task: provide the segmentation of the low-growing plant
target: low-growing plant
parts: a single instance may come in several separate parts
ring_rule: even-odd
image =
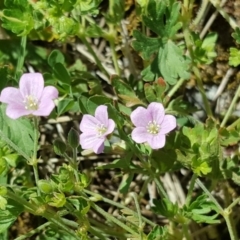
[[[2,28],[6,35],[5,46],[0,48],[0,91],[0,239],[130,239],[150,240],[163,239],[210,239],[201,235],[211,229],[215,230],[225,223],[231,240],[238,240],[239,218],[236,212],[240,199],[239,193],[233,189],[240,185],[239,151],[228,154],[228,150],[238,145],[240,138],[240,121],[232,115],[240,93],[239,85],[226,111],[217,115],[207,93],[203,79],[204,71],[209,65],[216,66],[218,34],[209,30],[214,19],[207,14],[211,5],[222,15],[232,30],[232,40],[235,45],[229,48],[229,65],[235,67],[240,64],[239,55],[240,31],[235,21],[224,9],[224,5],[212,0],[199,2],[191,0],[178,1],[174,0],[138,0],[131,3],[119,0],[102,1],[98,0],[13,0],[5,0],[0,13]],[[108,189],[99,190],[93,186],[94,180],[104,182],[104,174],[113,176]],[[13,234],[23,216],[28,217],[28,229]],[[194,91],[187,93],[192,82],[201,99],[195,104],[189,100]],[[183,181],[174,190],[167,187],[166,179],[171,177]],[[99,51],[93,42],[104,43],[104,56]],[[126,24],[126,18],[132,8],[134,16],[132,22]],[[92,158],[102,164],[86,166],[85,162]],[[42,143],[48,131],[50,132],[47,146]],[[181,199],[172,197],[181,190]],[[50,163],[53,158],[58,162],[51,168]],[[136,182],[141,178],[141,184],[135,189]],[[61,118],[64,123],[68,122],[67,126],[61,126]],[[237,70],[229,67],[232,74]],[[60,127],[62,131],[51,130]],[[196,114],[202,111],[201,118]]]

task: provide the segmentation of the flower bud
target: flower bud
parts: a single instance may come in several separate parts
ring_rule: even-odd
[[[74,129],[72,127],[68,134],[68,144],[73,148],[77,148],[79,145],[79,135],[77,131]]]
[[[54,192],[51,196],[49,195],[46,196],[46,200],[48,204],[49,205],[55,207],[63,207],[65,205],[66,201],[65,195],[62,193],[60,193]]]
[[[44,194],[48,194],[51,193],[53,189],[52,190],[52,186],[50,182],[46,180],[39,180],[38,182],[38,186],[41,192],[46,193]]]
[[[6,196],[7,192],[7,188],[4,186],[0,186],[0,196]]]

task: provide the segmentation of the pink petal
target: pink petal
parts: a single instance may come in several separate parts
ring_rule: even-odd
[[[40,99],[43,91],[44,85],[44,80],[42,74],[38,73],[25,73],[27,74],[23,74],[20,79],[19,86],[20,91],[23,96],[24,97],[29,95],[33,96],[37,99]]]
[[[58,90],[54,87],[52,86],[48,86],[44,88],[42,93],[41,100],[46,98],[47,99],[54,99],[58,98]]]
[[[108,117],[107,106],[101,105],[97,107],[95,111],[95,117],[98,121],[99,119],[99,122],[105,126],[109,125],[108,124]]]
[[[148,134],[145,127],[136,127],[138,128],[134,128],[131,134],[133,140],[137,143],[141,143],[146,142],[148,137],[149,133]]]
[[[54,108],[55,106],[55,105],[52,99],[48,98],[44,98],[46,99],[42,99],[39,104],[38,109],[32,113],[33,115],[38,116],[46,116],[50,115],[50,114]]]
[[[148,144],[150,145],[152,149],[158,149],[164,147],[166,140],[166,139],[165,135],[159,135],[161,134],[155,135],[150,135],[149,133],[149,136],[147,140]]]
[[[151,103],[150,103],[147,109],[149,114],[151,115],[152,120],[155,120],[160,125],[163,120],[165,115],[165,111],[163,105],[161,103],[153,102]]]
[[[176,123],[176,118],[174,116],[170,115],[165,115],[165,116],[162,123],[161,122],[160,130],[160,134],[165,134],[171,131],[175,128],[176,128],[177,124]]]
[[[106,133],[103,135],[106,136],[114,131],[115,126],[115,122],[111,119],[109,119],[108,122],[107,126],[108,126]]]
[[[26,110],[24,106],[25,105],[9,104],[6,109],[6,114],[9,118],[16,119],[20,117],[29,115],[33,112],[32,111]]]
[[[96,126],[99,124],[101,124],[96,118],[88,114],[84,115],[80,124],[80,130],[83,132],[91,131],[95,131],[96,133]]]
[[[97,154],[99,154],[103,152],[104,148],[104,140],[106,139],[99,139],[98,143],[97,141],[93,148],[93,151]]]
[[[152,120],[150,114],[149,115],[148,110],[142,107],[140,107],[136,108],[131,114],[130,117],[133,124],[137,127],[146,127],[149,122],[150,121]]]
[[[58,97],[58,91],[55,87],[51,86],[46,86],[48,87],[45,87],[42,93],[42,96],[41,96],[38,108],[39,109],[35,111],[34,110],[33,115],[40,116],[47,116],[51,113],[55,106],[55,105],[52,99],[54,99]]]
[[[24,100],[19,89],[12,87],[7,87],[3,89],[1,93],[0,100],[1,102],[9,104],[15,104],[19,106],[20,105],[24,106],[23,100],[24,102]]]
[[[104,144],[105,138],[98,138],[95,133],[84,133],[80,134],[80,142],[82,149],[93,149],[94,152],[97,153],[97,154],[102,152],[104,148]]]

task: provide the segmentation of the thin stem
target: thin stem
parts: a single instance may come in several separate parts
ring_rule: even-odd
[[[137,236],[138,234],[128,226],[114,217],[110,214],[105,211],[93,202],[90,203],[93,208],[94,209],[103,216],[109,221],[109,220],[111,221],[122,228],[123,229],[132,234]]]
[[[35,117],[33,118],[34,124],[34,142],[33,155],[31,161],[28,163],[33,166],[35,181],[37,188],[38,197],[39,196],[41,196],[41,192],[38,186],[39,177],[38,170],[38,165],[37,167],[38,161],[37,156],[38,140],[39,136],[38,127],[38,121],[37,117]]]
[[[210,0],[210,1],[212,4],[223,17],[229,24],[233,29],[235,29],[239,26],[238,25],[234,19],[227,14],[221,6],[219,2],[219,1],[214,0]]]
[[[189,233],[188,225],[187,224],[183,224],[183,232],[185,236],[186,240],[191,240],[191,237]]]
[[[222,214],[224,210],[223,209],[214,197],[208,190],[200,180],[201,179],[196,179],[197,184],[200,186],[200,187],[208,196],[216,206],[218,209],[220,214]]]
[[[131,209],[117,202],[113,201],[98,194],[97,194],[101,200],[102,201],[106,203],[108,203],[112,205],[113,206],[117,207],[121,209],[125,209],[133,214],[133,216],[137,217],[138,216],[137,213],[136,213]],[[153,227],[154,227],[157,225],[148,219],[142,216],[142,219],[147,223]],[[86,189],[82,190],[87,194],[92,196],[96,196],[96,193],[94,193]]]
[[[40,215],[45,218],[49,221],[53,223],[65,231],[76,239],[80,239],[79,238],[75,233],[74,231],[65,226],[63,219],[60,218],[55,212],[45,211],[40,213]],[[6,196],[21,204],[24,208],[27,211],[33,214],[35,216],[38,211],[38,206],[35,205],[20,197],[20,195],[13,192],[9,190]]]
[[[230,212],[225,210],[223,216],[226,222],[228,230],[230,237],[231,240],[237,240],[239,239],[237,233],[236,229],[235,224],[232,217],[231,210]]]
[[[197,177],[197,175],[195,174],[193,174],[191,180],[187,196],[186,200],[186,204],[184,205],[189,206],[190,203],[192,198],[192,195],[194,187]]]
[[[19,79],[20,75],[21,75],[24,62],[26,49],[27,37],[28,36],[22,36],[21,39],[20,47],[20,51],[18,57],[17,65],[15,73],[15,78],[18,79]]]
[[[205,91],[203,87],[202,78],[201,80],[201,75],[197,67],[195,66],[192,67],[194,73],[196,77],[197,85],[202,97],[205,109],[206,112],[209,117],[213,117],[213,116],[209,101],[208,100]],[[191,35],[189,31],[187,22],[186,21],[183,25],[183,31],[186,44],[188,50],[192,60],[192,62],[194,58],[193,49],[193,43],[192,45]],[[194,65],[194,62],[193,63]]]
[[[133,193],[131,194],[134,200],[138,216],[139,227],[140,239],[141,240],[143,240],[143,234],[142,227],[143,229],[142,219],[141,212],[137,197],[136,193]]]
[[[193,67],[193,71],[196,77],[197,85],[200,92],[201,93],[206,112],[209,117],[213,117],[212,111],[208,100],[204,89],[202,81],[199,70],[195,67]]]
[[[38,227],[19,237],[15,238],[15,240],[23,240],[30,237],[39,232],[47,227],[52,224],[51,222],[47,222]]]
[[[80,180],[79,179],[78,169],[77,154],[77,148],[73,148],[73,164],[74,172],[77,183],[79,183]]]
[[[183,78],[179,79],[178,81],[171,89],[167,94],[164,100],[165,103],[167,103],[175,93],[182,85],[184,83],[185,79],[181,79]]]
[[[87,48],[88,50],[92,55],[96,63],[100,70],[104,73],[107,78],[110,78],[110,76],[106,70],[103,66],[101,62],[95,52],[92,47],[89,43],[85,37],[86,36],[79,35],[81,36],[79,36],[82,41]]]
[[[163,199],[164,198],[165,198],[169,200],[169,198],[163,187],[161,182],[160,181],[158,177],[154,177],[154,179],[153,179],[155,182],[158,189],[159,193]]]
[[[201,5],[198,12],[196,17],[193,21],[194,26],[196,26],[201,22],[204,20],[204,16],[206,16],[206,11],[208,7],[209,3],[208,0],[202,0],[201,3]]]
[[[232,210],[232,208],[240,202],[240,197],[239,197],[233,201],[227,208],[228,211]]]
[[[234,96],[234,97],[231,103],[229,108],[228,108],[227,112],[224,117],[223,121],[221,123],[220,127],[224,127],[232,113],[236,103],[239,97],[240,93],[240,85],[239,85],[235,95]]]
[[[112,39],[109,41],[112,54],[112,56],[114,67],[118,76],[122,75],[121,74],[121,71],[119,67],[118,62],[117,56],[115,48],[114,39]]]

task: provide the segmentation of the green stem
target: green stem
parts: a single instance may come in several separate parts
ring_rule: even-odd
[[[98,194],[97,193],[97,198],[99,197],[101,200],[102,201],[106,203],[111,204],[113,206],[117,207],[121,209],[125,209],[136,217],[138,216],[136,212],[129,208],[117,202],[113,201]],[[148,219],[144,217],[142,217],[143,220],[151,226],[154,227],[157,225]],[[96,193],[94,193],[86,189],[82,190],[87,194],[92,196],[96,196]]]
[[[193,69],[193,71],[196,77],[196,80],[199,91],[201,93],[203,101],[205,108],[206,114],[207,112],[208,117],[213,117],[212,111],[210,105],[210,104],[207,98],[203,85],[199,70],[194,66]]]
[[[197,85],[202,97],[206,112],[209,117],[213,117],[212,111],[204,89],[201,77],[201,75],[197,67],[195,66],[192,67],[194,73],[196,77],[196,79]],[[185,22],[184,25],[184,29],[183,31],[186,44],[188,50],[192,60],[193,62],[194,57],[193,50],[193,46],[192,41],[190,35],[190,33],[188,29],[188,25],[187,27]],[[194,62],[193,63],[194,65]]]
[[[216,206],[217,207],[220,214],[222,214],[224,210],[223,209],[214,197],[208,190],[200,180],[201,179],[196,179],[197,184],[200,186],[200,187],[208,196]]]
[[[232,210],[232,208],[240,202],[240,197],[239,197],[233,201],[227,208],[228,211]]]
[[[134,200],[138,216],[139,227],[140,239],[141,240],[143,240],[143,233],[142,228],[143,230],[142,217],[141,212],[137,197],[136,193],[133,193],[131,194]]]
[[[21,74],[22,74],[22,70],[24,62],[26,49],[27,37],[28,36],[22,36],[21,38],[20,49],[18,57],[17,65],[15,73],[15,78],[18,80],[19,79]]]
[[[79,179],[78,169],[77,156],[77,148],[73,148],[73,164],[74,172],[77,183],[79,183],[80,180]]]
[[[212,3],[212,4],[223,17],[229,24],[233,29],[239,28],[238,27],[238,25],[234,19],[228,15],[220,5],[220,1],[212,0],[209,1]]]
[[[93,49],[87,40],[84,35],[79,35],[80,38],[84,44],[87,48],[88,50],[92,55],[97,65],[102,72],[103,73],[105,74],[107,78],[110,78],[110,76],[106,70],[103,66],[101,62]]]
[[[171,89],[167,94],[164,100],[165,103],[169,102],[169,101],[171,98],[175,93],[182,85],[184,82],[186,80],[181,78]]]
[[[158,177],[154,177],[153,179],[155,182],[158,189],[159,193],[162,198],[165,198],[169,200],[169,198],[163,187],[161,182],[160,181]]]
[[[186,204],[184,205],[189,206],[192,198],[192,195],[194,187],[197,177],[197,175],[195,174],[193,174],[191,180],[187,196],[186,200]]]
[[[121,76],[121,71],[118,64],[117,56],[115,48],[114,39],[112,39],[109,41],[112,54],[112,58],[113,60],[115,70],[118,76]]]
[[[183,224],[183,230],[186,240],[191,240],[191,237],[188,230],[188,224]]]
[[[231,240],[237,240],[239,239],[237,233],[236,229],[235,224],[232,217],[231,211],[229,211],[225,209],[224,212],[223,216],[226,222],[228,230],[230,237]]]
[[[194,26],[197,27],[198,24],[202,21],[203,21],[204,17],[206,13],[206,11],[208,7],[209,1],[207,0],[202,0],[201,3],[201,5],[198,12],[196,17],[193,21]]]
[[[58,217],[58,216],[55,212],[45,211],[46,212],[41,212],[41,214],[40,215],[45,218],[49,221],[53,223],[65,231],[76,239],[80,239],[78,237],[73,230],[71,230],[67,227],[65,225],[62,219]],[[20,195],[13,192],[9,190],[6,196],[21,204],[25,209],[27,211],[33,214],[35,216],[38,211],[38,206],[35,205],[31,203],[20,197]]]
[[[240,85],[239,85],[237,90],[231,103],[229,108],[228,108],[227,112],[224,117],[224,118],[221,123],[220,127],[224,127],[232,113],[236,103],[239,97],[240,93]]]
[[[31,161],[28,163],[33,166],[35,181],[37,188],[38,197],[39,196],[41,196],[41,192],[38,186],[39,177],[38,168],[37,164],[38,164],[37,154],[38,142],[39,135],[38,128],[38,121],[37,117],[35,117],[33,118],[34,124],[34,142],[33,155]]]
[[[127,231],[127,232],[132,234],[136,236],[138,236],[138,233],[137,233],[128,226],[114,217],[110,214],[105,211],[93,202],[90,203],[93,208],[94,209],[103,216],[109,221],[109,220],[111,221],[122,228],[123,229]]]
[[[227,127],[228,132],[229,131],[233,129],[240,124],[240,118],[237,119],[237,120],[232,123],[232,124]]]
[[[38,227],[30,231],[26,234],[22,235],[19,237],[15,238],[15,240],[23,240],[27,238],[29,239],[30,237],[39,232],[47,227],[51,224],[52,224],[51,222],[47,222]]]

